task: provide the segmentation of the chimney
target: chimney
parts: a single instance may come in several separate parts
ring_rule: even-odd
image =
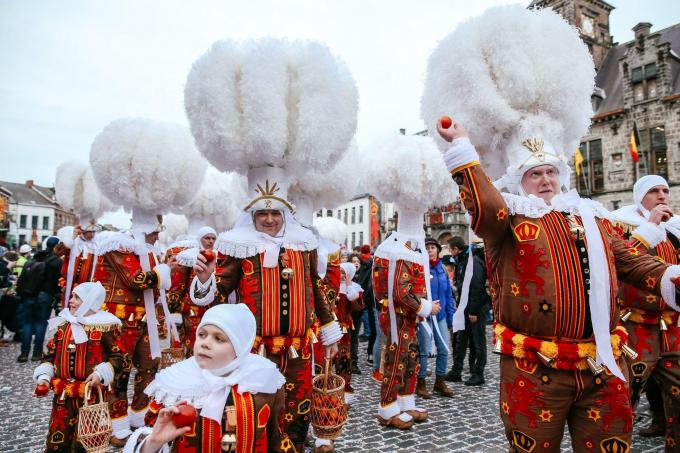
[[[26,180],[25,184],[29,189],[33,188],[34,181],[32,180]]]
[[[640,22],[631,29],[634,31],[636,43],[639,48],[644,48],[644,42],[645,38],[649,35],[652,25],[651,23],[645,22]]]
[[[405,135],[406,131],[406,129],[404,128],[400,128],[399,131],[401,135]]]

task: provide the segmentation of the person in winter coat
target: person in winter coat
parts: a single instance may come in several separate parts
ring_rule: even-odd
[[[435,238],[428,237],[425,241],[426,249],[429,257],[431,297],[433,301],[439,300],[441,309],[437,315],[432,315],[421,322],[418,328],[418,336],[420,367],[418,375],[416,392],[419,397],[430,398],[431,394],[427,391],[426,380],[428,363],[427,361],[432,334],[436,348],[436,359],[434,392],[446,397],[452,397],[453,393],[446,385],[445,381],[448,356],[449,332],[452,328],[453,316],[455,310],[454,305],[452,288],[446,271],[443,267],[439,254],[442,248]]]
[[[22,301],[23,311],[23,323],[21,339],[21,353],[17,360],[21,362],[26,362],[31,348],[31,341],[34,335],[32,361],[38,361],[42,360],[42,349],[48,320],[51,314],[54,296],[60,293],[59,281],[62,264],[62,260],[53,253],[53,249],[60,240],[56,237],[51,237],[46,240],[45,250],[38,252],[35,256],[33,261],[26,264],[19,279],[18,288]]]
[[[483,248],[479,247],[473,247],[473,271],[470,283],[468,304],[465,310],[465,330],[458,333],[452,369],[447,376],[447,380],[454,382],[462,382],[461,375],[466,352],[469,343],[471,348],[475,353],[474,360],[470,360],[470,377],[464,384],[470,386],[484,385],[484,370],[486,363],[486,350],[485,315],[489,308],[490,298],[486,289],[487,274]],[[454,279],[457,288],[462,288],[470,250],[459,236],[451,240],[449,245],[452,254],[456,255],[457,263]]]

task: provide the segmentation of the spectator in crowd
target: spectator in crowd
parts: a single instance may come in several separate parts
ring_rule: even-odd
[[[371,247],[365,243],[360,249],[360,253],[351,257],[352,262],[356,264],[358,260],[359,268],[354,280],[364,289],[363,298],[366,312],[368,312],[368,323],[370,334],[368,338],[367,350],[368,362],[372,364],[374,359],[373,352],[373,348],[377,334],[376,321],[377,317],[375,313],[376,306],[373,293],[372,276],[373,259],[371,253]],[[352,351],[354,361],[358,356],[358,346],[357,344],[356,355],[354,348]],[[358,321],[355,325],[359,325]]]
[[[16,276],[11,272],[19,258],[19,254],[13,251],[5,251],[4,247],[0,246],[0,322],[2,327],[0,330],[0,337],[4,331],[5,328],[15,333],[14,341],[18,341],[19,337],[17,333],[19,332],[20,325],[18,321],[18,309],[20,306],[20,301],[15,292]],[[0,339],[0,346],[7,345],[6,341]]]
[[[32,250],[29,244],[23,244],[19,249],[19,256],[11,268],[13,274],[18,278],[20,275],[27,261],[31,258],[31,254]]]
[[[420,365],[417,381],[416,395],[429,399],[432,395],[427,391],[426,381],[428,362],[428,354],[430,346],[430,335],[433,335],[436,348],[435,382],[433,391],[445,397],[453,397],[453,392],[446,386],[445,379],[447,370],[449,331],[452,327],[454,309],[453,292],[448,276],[442,265],[439,255],[442,248],[436,239],[429,237],[424,240],[429,259],[431,297],[433,301],[439,301],[441,308],[438,314],[429,316],[426,320],[420,322],[417,329]]]
[[[490,297],[487,291],[487,277],[486,266],[483,249],[480,247],[468,248],[463,239],[457,236],[449,239],[449,248],[457,260],[454,282],[459,292],[462,292],[463,281],[469,255],[471,252],[473,269],[469,290],[468,303],[464,313],[465,317],[465,330],[458,332],[453,365],[446,377],[449,382],[462,382],[461,377],[465,355],[469,343],[474,350],[474,360],[470,361],[470,377],[464,385],[473,386],[484,384],[484,370],[486,363],[486,329],[485,315],[489,308],[490,302]]]
[[[53,253],[53,249],[60,242],[57,237],[52,236],[45,241],[45,250],[38,252],[32,260],[26,263],[19,279],[17,289],[22,300],[23,310],[23,326],[21,330],[21,352],[17,360],[21,362],[27,362],[31,347],[31,341],[34,335],[32,361],[38,361],[42,359],[42,351],[47,323],[51,313],[55,295],[59,295],[60,289],[58,284],[62,263],[61,259]]]

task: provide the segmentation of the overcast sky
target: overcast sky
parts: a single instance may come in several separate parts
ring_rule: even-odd
[[[221,1],[60,1],[0,0],[0,176],[0,180],[19,181],[34,179],[38,184],[53,185],[55,168],[61,161],[77,158],[87,160],[92,139],[109,121],[122,116],[139,116],[187,124],[183,106],[183,86],[192,63],[216,40],[230,38],[238,40],[266,36],[315,39],[326,43],[334,53],[344,59],[355,77],[360,95],[358,139],[359,146],[401,127],[412,133],[424,127],[418,111],[427,58],[438,41],[454,29],[459,22],[497,4],[518,3],[526,6],[530,1],[471,0],[333,0],[251,0]],[[615,7],[609,24],[616,42],[632,40],[632,26],[641,21],[652,22],[654,31],[680,21],[680,2],[673,0],[608,0]]]

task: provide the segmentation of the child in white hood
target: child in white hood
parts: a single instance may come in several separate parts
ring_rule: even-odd
[[[69,307],[62,310],[57,317],[50,319],[48,323],[48,341],[42,363],[34,370],[33,379],[37,382],[35,396],[45,396],[50,388],[55,392],[47,439],[47,451],[78,451],[74,445],[79,408],[82,406],[86,383],[90,382],[94,386],[100,385],[108,386],[113,380],[129,363],[129,359],[122,349],[119,338],[121,323],[119,319],[107,312],[99,310],[105,300],[105,288],[98,282],[87,282],[79,284],[72,292]]]
[[[284,407],[283,376],[272,361],[250,352],[256,336],[254,316],[244,304],[221,304],[206,311],[198,327],[193,357],[160,371],[145,392],[153,398],[146,418],[147,427],[138,429],[128,441],[123,453],[168,451],[177,452],[221,452],[223,448],[227,451],[252,452],[293,452],[294,448],[287,436],[281,432],[281,417]],[[198,413],[197,418],[186,426],[176,426],[177,418],[184,404],[193,405]]]

